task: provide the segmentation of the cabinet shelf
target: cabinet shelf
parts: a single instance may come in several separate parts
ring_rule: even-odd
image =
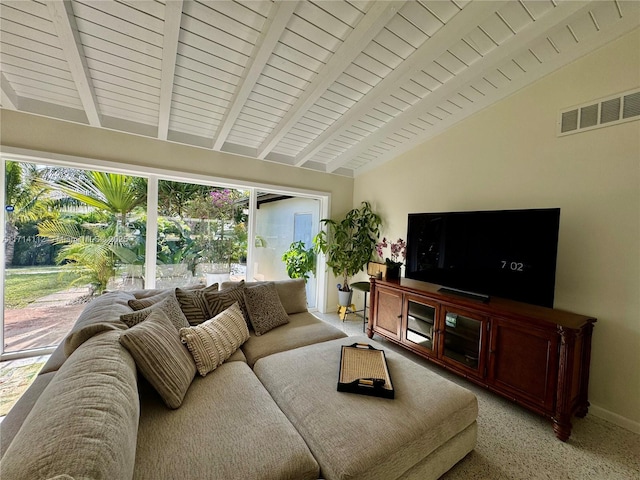
[[[425,335],[431,337],[433,334],[434,321],[429,322],[419,321],[412,317],[408,317],[407,322],[407,328],[414,331],[419,334]]]
[[[456,330],[451,328],[447,328],[444,334],[453,336],[472,342],[479,342],[480,338],[480,332],[477,332],[477,334]]]

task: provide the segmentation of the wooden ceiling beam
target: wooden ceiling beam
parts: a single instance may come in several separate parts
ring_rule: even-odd
[[[1,101],[2,108],[7,108],[17,110],[19,110],[18,106],[18,102],[19,98],[15,91],[6,77],[4,73],[0,72]]]
[[[498,47],[486,54],[481,62],[474,63],[436,90],[415,103],[411,108],[395,117],[385,125],[339,156],[335,158],[327,164],[327,172],[333,172],[381,141],[417,119],[431,109],[473,80],[480,78],[488,72],[492,71],[520,50],[553,27],[562,23],[581,10],[587,10],[593,6],[580,2],[564,2],[555,7],[555,11],[549,13],[506,41]]]
[[[86,114],[89,124],[98,127],[102,126],[98,103],[78,30],[70,0],[50,0],[46,3],[59,40]]]
[[[437,31],[403,62],[381,81],[344,115],[334,123],[299,154],[296,159],[296,166],[302,166],[339,135],[343,129],[359,119],[371,109],[371,105],[376,103],[388,95],[400,84],[406,83],[420,68],[436,59],[450,47],[452,41],[463,37],[469,27],[473,28],[484,19],[493,14],[500,3],[488,1],[470,3]]]
[[[405,2],[400,0],[393,2],[375,2],[356,27],[324,66],[309,86],[290,109],[258,149],[258,158],[264,159],[268,154],[308,110],[324,93],[352,62],[399,10]]]
[[[295,1],[276,1],[272,5],[267,18],[254,48],[253,54],[244,70],[243,75],[238,86],[235,91],[228,108],[221,122],[214,138],[213,149],[217,151],[221,150],[236,120],[253,89],[291,17],[299,2]]]
[[[165,4],[165,12],[163,36],[163,40],[161,82],[158,121],[158,130],[157,135],[159,139],[167,140],[168,136],[172,97],[178,45],[182,15],[183,0],[173,0]]]

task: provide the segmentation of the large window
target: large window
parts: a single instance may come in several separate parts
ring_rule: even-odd
[[[73,168],[62,160],[43,160],[17,155],[3,155],[2,163],[5,192],[2,215],[5,226],[5,247],[2,252],[5,267],[2,278],[2,359],[49,352],[63,339],[91,297],[104,291],[175,287],[195,284],[206,285],[227,280],[277,280],[289,278],[282,257],[294,241],[308,248],[319,227],[319,219],[327,215],[328,196],[317,193],[225,182],[196,175],[179,177],[159,170],[144,172],[104,163],[98,168],[88,161],[80,168]],[[310,309],[317,306],[324,293],[314,274],[308,273],[307,296]]]
[[[203,284],[221,283],[230,279],[235,280],[245,279],[246,267],[248,233],[247,229],[249,192],[245,190],[166,180],[158,180],[158,218],[156,276],[156,288],[162,288],[195,284]]]
[[[3,352],[15,352],[55,346],[62,340],[88,300],[106,290],[144,287],[140,273],[144,270],[147,185],[146,179],[135,176],[71,168],[55,167],[26,162],[5,161],[4,221],[5,243]]]

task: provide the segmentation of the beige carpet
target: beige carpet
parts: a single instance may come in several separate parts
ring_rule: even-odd
[[[441,480],[536,480],[540,479],[559,480],[640,480],[640,435],[631,432],[590,414],[583,419],[572,418],[573,428],[569,442],[563,443],[554,436],[551,422],[503,398],[450,373],[392,343],[375,336],[374,340],[460,385],[474,392],[479,400],[478,439],[476,448],[452,469],[443,476]],[[335,314],[317,315],[350,335],[362,335],[362,318],[350,314],[346,322],[342,322]]]

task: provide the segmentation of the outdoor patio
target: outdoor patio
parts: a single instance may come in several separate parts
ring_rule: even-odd
[[[5,329],[4,334],[4,352],[8,353],[39,348],[54,346],[59,344],[75,322],[85,306],[85,300],[88,288],[75,288],[45,296],[31,303],[28,307],[16,309],[5,309],[4,314]]]

